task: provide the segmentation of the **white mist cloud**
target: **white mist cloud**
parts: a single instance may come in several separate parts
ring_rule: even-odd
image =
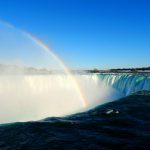
[[[83,111],[82,103],[79,95],[76,91],[73,84],[70,80],[67,75],[60,74],[50,75],[25,75],[21,74],[15,75],[8,75],[0,75],[0,123],[12,122],[21,121],[26,121],[42,119],[47,117],[58,116],[62,116]],[[118,94],[111,89],[102,84],[96,77],[89,75],[76,75],[77,80],[78,80],[83,92],[88,99],[88,105],[86,109],[89,109],[96,106],[104,103],[108,101],[112,100],[113,96]]]

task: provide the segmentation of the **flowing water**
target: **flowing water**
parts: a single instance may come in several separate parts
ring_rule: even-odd
[[[0,112],[0,122],[3,123],[21,121],[26,121],[37,120],[42,119],[46,117],[62,116],[79,112],[87,110],[95,106],[105,103],[109,100],[110,101],[119,97],[122,95],[111,87],[106,87],[102,81],[98,81],[94,76],[88,75],[87,76],[83,75],[76,75],[76,79],[78,83],[80,90],[86,99],[83,101],[80,97],[69,76],[64,74],[46,75],[25,75],[20,74],[16,75],[0,75],[0,97],[1,101]],[[84,108],[83,103],[87,103]]]
[[[21,77],[19,80],[12,77],[13,80],[5,76],[1,76],[0,82],[1,100],[4,96],[7,105],[1,106],[1,110],[5,113],[6,106],[9,105],[9,109],[7,111],[12,113],[11,117],[6,118],[8,114],[1,115],[1,120],[11,119],[13,115],[26,116],[28,121],[30,116],[35,117],[34,113],[32,111],[34,110],[37,114],[42,113],[43,108],[49,108],[46,116],[44,112],[45,120],[43,117],[41,120],[32,122],[23,122],[4,124],[0,124],[0,149],[3,150],[9,149],[10,150],[33,150],[66,149],[89,149],[114,150],[118,149],[131,150],[149,150],[150,130],[150,76],[125,74],[84,74],[80,75],[76,75],[76,78],[80,84],[82,90],[91,100],[88,101],[88,110],[84,110],[73,107],[82,107],[81,101],[76,98],[74,100],[73,89],[71,89],[66,75],[30,75]],[[52,100],[45,101],[44,104],[38,101],[38,105],[36,99],[40,98],[44,92],[46,99],[51,95],[56,94],[60,101],[57,101],[57,106]],[[52,117],[47,115],[53,107],[61,110],[56,110],[58,116],[63,113],[68,112],[77,114],[61,117]],[[11,101],[15,98],[18,91],[16,103],[8,103],[7,98]],[[70,94],[68,97],[64,97],[63,95],[68,89]],[[55,93],[58,92],[58,86],[61,90],[64,89],[63,93]],[[41,108],[41,110],[35,111],[35,108]],[[21,98],[23,103],[18,103]],[[23,100],[21,94],[25,94]],[[25,111],[27,106],[29,111]],[[67,103],[61,106],[65,101]],[[82,110],[85,112],[78,113]],[[66,108],[64,112],[63,106]],[[69,104],[71,107],[67,108]],[[20,111],[16,109],[21,108]],[[9,94],[12,94],[10,98]],[[120,99],[119,97],[125,97]],[[54,93],[50,91],[55,91]]]

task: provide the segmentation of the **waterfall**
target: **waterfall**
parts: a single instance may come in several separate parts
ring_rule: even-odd
[[[92,76],[96,76],[96,78],[100,80],[108,86],[110,86],[116,89],[126,95],[126,96],[131,94],[132,93],[143,90],[150,90],[150,76],[139,75],[133,74],[97,74]]]
[[[79,112],[84,111],[91,108],[120,98],[121,97],[125,96],[137,91],[144,90],[150,90],[150,77],[146,76],[137,75],[121,74],[79,74],[74,76],[79,84],[80,89],[82,93],[87,99],[87,104],[86,108],[83,108],[82,102],[75,88],[66,74],[62,74],[32,75],[19,75],[0,75],[0,103],[1,101],[0,110],[0,123],[20,121],[39,120],[48,117],[58,116],[62,116]]]
[[[45,74],[47,75],[39,74],[29,74],[31,75],[17,73],[19,74],[10,75],[6,74],[0,75],[0,104],[1,102],[0,109],[0,123],[22,121],[37,120],[42,119],[48,117],[58,117],[67,115],[87,110],[96,106],[116,99],[120,96],[118,92],[111,88],[104,85],[96,76],[86,75],[76,75],[73,77],[77,80],[81,93],[86,97],[87,104],[86,108],[83,108],[82,102],[79,95],[76,90],[76,89],[70,80],[69,76],[64,74]]]

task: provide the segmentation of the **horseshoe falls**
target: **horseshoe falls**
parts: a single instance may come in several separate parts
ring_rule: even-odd
[[[150,90],[150,77],[146,76],[130,74],[81,74],[73,75],[78,84],[81,93],[85,98],[81,100],[78,93],[76,89],[67,75],[59,74],[53,75],[0,75],[0,99],[3,104],[0,108],[0,119],[1,123],[9,122],[22,121],[39,120],[48,117],[58,117],[85,111],[89,110],[95,107],[118,99],[129,95],[136,92],[146,90]],[[84,109],[81,103],[85,103],[86,100],[86,106]]]
[[[150,90],[150,76],[140,75],[132,74],[128,74],[122,73],[124,74],[118,73],[120,74],[98,74],[92,75],[93,80],[95,77],[97,81],[98,80],[102,81],[105,85],[110,86],[114,88],[125,95],[126,96],[131,94],[132,93],[139,91],[146,90]]]
[[[150,76],[146,75],[130,74],[121,73],[115,74],[104,74],[100,73],[96,74],[83,73],[85,74],[77,74],[73,76],[77,81],[83,94],[88,98],[88,105],[86,109],[82,109],[81,101],[76,93],[75,95],[75,90],[67,76],[63,74],[45,75],[23,75],[0,76],[0,98],[3,103],[0,107],[0,120],[2,124],[0,126],[0,148],[5,149],[11,148],[16,150],[25,149],[61,149],[63,146],[66,149],[90,149],[99,149],[99,145],[103,149],[112,150],[116,150],[116,145],[122,147],[126,150],[130,149],[131,147],[135,147],[135,149],[149,149],[149,137],[147,133],[149,130],[150,106]],[[19,121],[20,122],[12,123],[15,121]],[[76,144],[77,140],[80,143]]]

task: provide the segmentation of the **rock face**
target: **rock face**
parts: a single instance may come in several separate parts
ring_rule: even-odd
[[[87,112],[82,113],[70,116],[63,118],[48,118],[44,120],[36,122],[15,123],[11,124],[5,124],[0,126],[0,150],[38,150],[61,149],[94,149],[111,150],[122,149],[126,150],[133,149],[137,149],[148,150],[150,146],[150,108],[150,92],[146,91],[143,91],[113,102],[105,104]],[[106,114],[107,110],[111,110],[110,115]]]

